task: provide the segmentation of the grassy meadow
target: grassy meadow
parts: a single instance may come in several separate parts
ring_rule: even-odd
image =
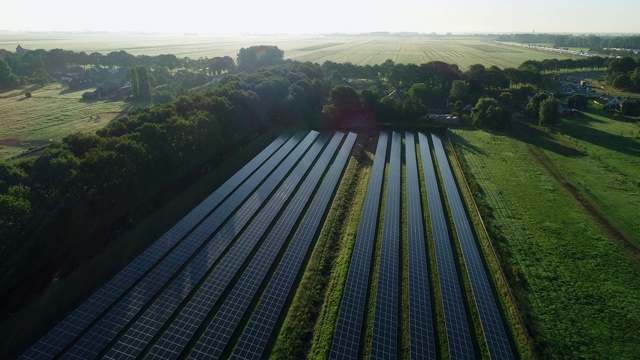
[[[526,322],[543,358],[632,358],[640,352],[640,314],[637,310],[640,306],[640,266],[637,260],[625,251],[600,228],[567,190],[544,169],[532,154],[531,136],[516,133],[494,134],[477,130],[457,129],[451,131],[451,137],[471,175],[480,188],[480,197],[490,208],[489,221],[501,236],[496,244],[506,261],[509,272],[513,273],[514,291],[521,304]],[[610,179],[622,176],[611,172],[609,177],[604,179],[606,163],[599,163],[597,153],[581,156],[568,150],[563,154],[558,151],[548,157],[561,168],[566,167],[575,171],[569,178],[573,180],[582,179],[597,192],[616,184]],[[547,146],[544,153],[552,153],[559,147]],[[608,161],[620,163],[612,153]],[[592,164],[600,164],[592,171]]]
[[[328,60],[339,62],[350,62],[357,65],[372,65],[382,63],[388,59],[398,63],[423,63],[431,61],[441,61],[457,64],[463,71],[470,65],[479,63],[488,66],[496,65],[501,68],[516,67],[526,60],[542,60],[552,58],[564,59],[568,56],[486,42],[479,38],[451,36],[443,37],[409,37],[358,35],[207,35],[185,34],[138,34],[116,33],[44,33],[0,32],[0,47],[12,51],[19,45],[26,49],[49,49],[59,48],[67,50],[106,53],[122,50],[134,55],[146,55],[173,54],[179,57],[188,57],[195,59],[202,57],[229,56],[235,59],[240,48],[255,45],[275,45],[284,50],[286,59],[322,63]]]
[[[126,113],[130,105],[121,101],[88,101],[82,100],[82,93],[91,89],[69,92],[68,87],[58,83],[53,83],[42,87],[36,86],[21,90],[17,90],[0,94],[0,161],[4,161],[36,150],[53,141],[58,140],[74,132],[93,132],[103,127],[115,118],[121,116]],[[24,95],[28,90],[33,96],[27,99]]]

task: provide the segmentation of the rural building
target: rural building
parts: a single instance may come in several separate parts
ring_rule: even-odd
[[[120,91],[121,87],[116,83],[107,81],[100,85],[95,90],[91,92],[87,92],[83,93],[82,98],[86,100],[105,99],[109,97],[120,96]],[[129,91],[130,89],[130,83],[129,85]]]
[[[78,90],[90,87],[94,85],[94,83],[92,79],[87,79],[73,78],[69,83],[69,89],[76,90]]]
[[[610,95],[602,95],[594,100],[596,103],[606,108],[614,108],[618,106],[620,102],[618,98]]]
[[[387,97],[393,99],[396,103],[400,103],[404,101],[404,95],[403,91],[393,90],[392,92],[387,95]]]

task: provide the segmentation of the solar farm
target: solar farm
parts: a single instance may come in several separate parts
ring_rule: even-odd
[[[478,348],[482,346],[492,359],[515,359],[514,346],[455,181],[443,143],[438,134],[403,132],[353,133],[309,131],[283,133],[107,283],[22,354],[22,359],[80,359],[97,358],[120,359],[256,359],[268,357],[305,268],[359,139],[376,140],[371,171],[330,349],[330,359],[401,358],[401,319],[408,319],[410,355],[412,359],[435,359],[447,352],[452,359],[472,359],[481,357]],[[435,252],[437,275],[429,274],[429,251]],[[367,312],[373,312],[372,335],[366,336]],[[445,333],[438,334],[437,313],[444,318]],[[402,306],[401,291],[408,291],[409,307]],[[469,282],[473,296],[466,296],[463,283]],[[404,271],[408,277],[408,290],[401,280]],[[404,269],[401,257],[405,256],[408,264]],[[473,321],[470,309],[480,319]],[[484,337],[479,346],[477,336]]]

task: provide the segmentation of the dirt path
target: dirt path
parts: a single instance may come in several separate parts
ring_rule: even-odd
[[[619,230],[617,226],[590,201],[569,181],[564,176],[549,157],[538,147],[528,142],[526,145],[529,152],[538,163],[575,199],[594,222],[622,248],[627,252],[634,261],[640,264],[640,251],[628,237]],[[514,121],[514,130],[524,136],[535,136],[527,124],[518,121]]]

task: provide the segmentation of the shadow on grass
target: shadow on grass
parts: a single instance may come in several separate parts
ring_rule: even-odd
[[[458,147],[464,150],[473,154],[486,155],[486,152],[482,149],[470,143],[464,138],[452,132],[448,132],[448,135],[455,144]],[[474,130],[474,128],[470,128],[466,130]],[[475,129],[479,132],[480,130]]]
[[[503,132],[504,136],[509,136],[515,139],[540,148],[549,151],[553,152],[559,155],[570,157],[579,157],[587,155],[583,151],[568,144],[563,142],[561,142],[548,132],[533,126],[525,120],[515,120],[512,122],[513,128],[512,132]]]
[[[572,137],[585,142],[617,152],[632,156],[640,156],[640,139],[633,135],[615,134],[594,128],[588,125],[594,122],[599,122],[603,123],[606,122],[586,115],[582,115],[574,121],[564,124],[562,131]],[[615,117],[608,113],[601,114],[597,111],[589,112],[593,114],[607,117],[614,121],[631,122],[635,120],[622,116]],[[640,133],[640,127],[636,130]]]

